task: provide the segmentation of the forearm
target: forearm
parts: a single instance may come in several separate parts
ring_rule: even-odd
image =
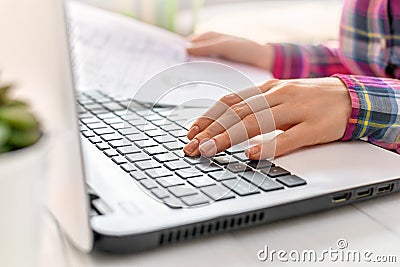
[[[369,141],[388,149],[400,152],[400,81],[396,79],[380,78],[365,76],[360,76],[337,74],[333,76],[340,78],[348,88],[352,104],[352,112],[348,122],[347,128],[342,140],[357,139],[367,137]]]
[[[323,77],[330,76],[336,73],[350,73],[346,67],[342,64],[338,55],[338,49],[329,47],[324,45],[307,45],[285,44],[269,44],[272,48],[274,57],[272,61],[272,72],[275,78],[285,79],[317,77]]]

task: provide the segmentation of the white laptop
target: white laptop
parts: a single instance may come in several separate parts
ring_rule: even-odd
[[[66,30],[62,1],[51,1],[47,13],[54,23],[49,28],[49,38],[57,38],[57,41],[45,44],[53,51],[59,51],[57,60],[46,66],[56,75],[48,81],[62,81],[59,88],[54,88],[52,99],[57,99],[59,104],[54,110],[61,130],[54,145],[57,152],[56,162],[61,166],[51,183],[52,198],[50,208],[73,243],[83,250],[96,249],[119,253],[133,252],[157,248],[219,233],[253,226],[390,194],[400,189],[400,162],[399,155],[362,141],[338,142],[302,149],[272,161],[250,162],[245,158],[241,147],[235,147],[213,158],[186,158],[180,149],[185,142],[185,126],[192,117],[201,114],[202,109],[153,106],[115,95],[92,82],[90,90],[82,92],[73,88]],[[62,33],[56,36],[52,32]],[[78,108],[74,110],[75,102]]]

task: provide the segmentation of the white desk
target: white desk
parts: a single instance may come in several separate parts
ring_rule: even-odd
[[[330,248],[337,248],[336,242],[340,238],[346,239],[349,245],[347,249],[358,250],[370,250],[376,255],[395,255],[398,263],[375,263],[367,266],[398,266],[400,259],[400,194],[390,196],[315,214],[286,220],[275,223],[223,234],[145,252],[128,255],[111,255],[96,251],[88,255],[82,253],[73,248],[69,243],[61,238],[56,225],[49,216],[46,216],[44,225],[42,251],[42,260],[43,266],[72,267],[93,267],[170,266],[176,267],[183,266],[246,266],[289,265],[278,261],[270,262],[262,262],[257,259],[257,252],[266,245],[275,250],[283,249],[289,251],[295,249],[300,251],[313,249],[319,251]],[[329,261],[325,261],[322,266],[350,266],[350,263],[333,263]],[[297,266],[311,266],[310,262],[296,265]],[[289,266],[295,266],[292,262]]]

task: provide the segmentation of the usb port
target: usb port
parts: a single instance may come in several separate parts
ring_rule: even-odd
[[[388,184],[378,187],[377,192],[377,194],[380,194],[392,192],[393,188],[394,188],[394,184],[392,183],[390,184]]]
[[[350,199],[351,195],[351,192],[345,192],[347,193],[343,193],[333,196],[331,200],[333,202],[331,203],[337,204],[345,202]]]
[[[372,196],[373,192],[373,188],[369,188],[367,189],[363,189],[359,191],[356,192],[356,198],[362,198],[370,196]]]

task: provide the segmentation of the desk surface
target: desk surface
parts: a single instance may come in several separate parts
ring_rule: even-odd
[[[88,255],[80,252],[73,248],[59,231],[56,224],[49,216],[45,217],[42,245],[42,266],[77,267],[85,266],[92,267],[97,266],[101,267],[164,266],[259,266],[270,264],[270,261],[262,262],[257,259],[257,252],[266,246],[270,249],[291,251],[316,250],[317,253],[330,248],[337,249],[337,240],[343,238],[348,242],[348,250],[371,251],[374,255],[393,255],[397,257],[397,263],[375,263],[367,266],[396,266],[400,260],[400,214],[399,210],[400,202],[400,194],[393,195],[318,213],[233,232],[221,234],[160,249],[129,255],[110,255],[96,251]],[[326,260],[323,266],[350,266],[348,262],[336,263]],[[274,266],[289,265],[274,259]],[[296,266],[310,266],[310,263],[297,264]]]

